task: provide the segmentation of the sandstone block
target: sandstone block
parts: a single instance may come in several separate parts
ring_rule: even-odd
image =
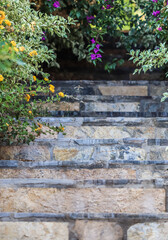
[[[76,235],[78,240],[122,240],[123,238],[123,233],[122,229],[118,224],[114,223],[107,222],[89,221],[76,221],[74,229],[73,229]]]
[[[85,103],[85,111],[90,111],[88,112],[95,111],[108,111],[106,112],[110,111],[111,113],[111,111],[116,112],[139,112],[139,104],[138,102],[130,103],[126,102],[128,103],[105,103],[97,102],[95,103]]]
[[[102,94],[103,95],[108,96],[106,95],[111,95],[115,96],[119,95],[124,96],[148,96],[148,87],[146,86],[99,86],[99,89]]]
[[[73,103],[67,102],[59,102],[55,103],[47,103],[42,105],[44,110],[46,108],[50,111],[79,111],[79,107],[80,107],[78,102]]]
[[[164,223],[158,223],[154,222],[156,223],[148,223],[136,224],[130,227],[127,234],[128,240],[164,240],[168,240],[168,222]]]
[[[80,160],[78,161],[83,160],[90,160],[93,154],[94,150],[94,148],[93,147],[81,148],[61,148],[55,147],[53,151],[55,158],[58,161],[63,161]]]
[[[25,178],[56,179],[68,179],[79,180],[83,180],[90,179],[88,180],[105,179],[136,179],[136,171],[131,169],[118,168],[114,168],[112,169],[76,169],[72,170],[44,169],[0,169],[0,179],[15,178]]]
[[[84,139],[88,138],[103,139],[113,139],[132,138],[147,138],[155,139],[156,137],[156,132],[155,134],[156,129],[153,127],[134,127],[122,126],[124,127],[118,126],[85,126],[79,127],[67,126],[66,129],[66,133],[65,138],[76,139]]]
[[[0,159],[3,160],[23,160],[30,161],[35,160],[33,161],[39,160],[41,161],[50,160],[50,152],[48,147],[47,146],[31,145],[24,145],[22,146],[0,146]]]
[[[67,223],[61,223],[41,222],[0,222],[0,239],[3,240],[28,240],[26,239],[33,240],[69,240],[68,225]]]
[[[7,188],[0,188],[0,212],[28,212],[51,213],[67,213],[72,212],[77,213],[81,212],[104,213],[112,213],[110,212],[119,213],[156,213],[165,212],[165,190],[163,189],[119,188],[81,188],[77,189],[73,188],[62,189],[48,188],[21,188],[17,189]]]

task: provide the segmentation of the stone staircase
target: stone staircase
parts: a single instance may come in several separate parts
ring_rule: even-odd
[[[69,95],[63,102],[55,104],[47,104],[51,115],[40,119],[45,122],[57,127],[61,122],[65,127],[66,136],[62,134],[54,135],[41,135],[33,144],[21,146],[0,146],[0,240],[124,240],[168,240],[168,153],[166,149],[168,142],[168,102],[160,103],[161,94],[168,89],[168,81],[125,81],[83,81],[53,81],[57,92],[62,91]]]

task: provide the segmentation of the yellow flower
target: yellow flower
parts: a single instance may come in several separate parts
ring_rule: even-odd
[[[99,30],[102,30],[102,27],[100,27]]]
[[[33,56],[37,56],[37,54],[38,56],[37,51],[34,50],[28,54],[32,57]]]
[[[6,126],[9,127],[9,125],[10,124],[6,123]]]
[[[64,131],[64,127],[61,127],[61,130]]]
[[[4,26],[2,25],[0,25],[0,29],[4,29]]]
[[[49,79],[48,78],[44,78],[45,81],[49,81]]]
[[[11,41],[12,46],[15,47],[16,47],[16,42],[15,41]]]
[[[41,129],[42,128],[39,128],[35,129],[35,131],[40,131]]]
[[[11,26],[11,22],[9,20],[5,20],[5,24],[9,26]]]
[[[22,53],[25,49],[22,45],[20,48],[19,46],[19,49]]]
[[[65,97],[64,93],[63,92],[59,92],[58,95],[63,98],[64,97]]]
[[[33,76],[33,80],[36,81],[36,76]]]
[[[91,29],[92,28],[96,28],[96,25],[94,25],[90,24]]]
[[[5,18],[5,12],[4,11],[0,11],[0,25],[2,23]]]
[[[41,129],[43,125],[39,123],[37,123],[40,129]]]
[[[4,78],[1,74],[0,77],[0,82],[3,81]]]
[[[27,112],[30,114],[32,114],[32,111]]]
[[[50,85],[49,89],[53,94],[55,91],[55,87],[54,86],[50,84],[49,87]]]
[[[30,95],[28,94],[27,93],[25,99],[28,103],[30,99]]]
[[[19,52],[19,49],[15,47],[14,46],[14,50],[17,52]]]
[[[10,4],[7,4],[7,7],[10,7]]]

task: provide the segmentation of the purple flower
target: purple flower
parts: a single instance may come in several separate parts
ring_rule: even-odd
[[[98,49],[101,47],[99,46],[101,45],[97,44],[96,47]]]
[[[93,16],[88,16],[86,17],[88,22],[91,23],[91,21],[89,21],[95,19],[95,17]]]
[[[93,37],[91,40],[92,44],[95,44],[95,41]]]
[[[158,31],[162,31],[162,27],[158,27],[157,29]]]
[[[91,60],[95,60],[96,58],[96,54],[91,54]]]
[[[55,1],[57,2],[54,2],[53,6],[55,7],[53,8],[59,8],[60,6],[60,5],[59,1]]]
[[[153,11],[152,15],[156,17],[156,16],[160,14],[160,11]]]
[[[109,3],[106,7],[106,9],[110,9],[114,7],[113,6],[112,7]]]
[[[102,55],[101,54],[97,54],[96,58],[97,57],[98,58],[102,58]]]
[[[151,0],[156,3],[159,1],[157,0]]]
[[[94,50],[95,54],[96,53],[100,50],[96,48]]]
[[[43,38],[40,40],[45,41],[46,40],[45,37],[41,37]]]
[[[102,7],[103,11],[105,9],[103,5]]]

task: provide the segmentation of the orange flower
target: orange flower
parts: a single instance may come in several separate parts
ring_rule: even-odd
[[[9,26],[11,26],[11,22],[9,20],[5,20],[5,24]]]
[[[37,77],[36,79],[36,76],[33,76],[33,80],[36,81]]]
[[[30,95],[28,94],[27,93],[25,99],[28,103],[30,99]]]
[[[34,50],[28,54],[32,57],[33,56],[37,56],[37,54],[38,56],[37,51]]]
[[[32,114],[32,111],[27,112],[30,114]]]
[[[55,87],[54,86],[50,84],[49,86],[49,90],[53,93],[55,92]]]
[[[2,23],[5,18],[5,12],[4,11],[0,11],[0,24],[2,24]]]
[[[11,41],[12,46],[15,47],[16,47],[16,42],[15,41]]]
[[[63,92],[59,92],[58,95],[63,98],[64,97],[65,97],[64,93]]]
[[[49,79],[48,78],[44,78],[45,81],[49,81]]]
[[[19,49],[22,53],[25,49],[22,45],[20,48],[19,46]]]
[[[14,50],[17,52],[19,52],[19,49],[15,47],[14,46]]]

